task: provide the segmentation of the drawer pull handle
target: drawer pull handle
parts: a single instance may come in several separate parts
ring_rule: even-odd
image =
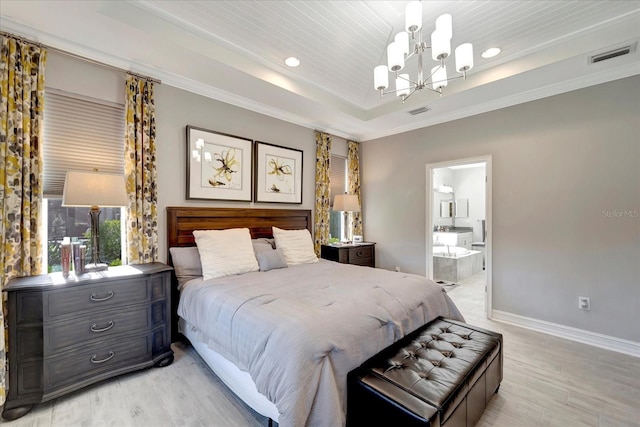
[[[92,324],[90,328],[91,331],[97,333],[104,332],[109,330],[114,327],[115,323],[111,320],[110,320],[105,328],[98,328],[96,323]]]
[[[113,291],[109,291],[108,295],[106,297],[102,298],[98,298],[95,293],[92,293],[90,297],[91,300],[95,302],[99,302],[106,301],[110,299],[114,296],[114,292]]]
[[[95,364],[99,364],[104,363],[110,360],[115,356],[115,352],[113,351],[109,351],[108,355],[106,358],[102,359],[97,359],[97,355],[96,354],[92,355],[91,360],[90,358],[91,363]]]
[[[359,251],[355,254],[359,257],[361,257],[365,254],[364,253],[363,251]]]

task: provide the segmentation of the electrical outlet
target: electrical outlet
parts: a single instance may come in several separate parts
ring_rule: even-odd
[[[590,310],[590,298],[586,297],[579,297],[578,308],[582,310],[586,310],[586,311]]]

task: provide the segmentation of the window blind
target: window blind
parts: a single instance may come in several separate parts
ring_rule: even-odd
[[[331,155],[330,164],[330,205],[333,206],[333,200],[336,195],[340,194],[344,194],[346,190],[346,158],[341,156]]]
[[[124,144],[125,112],[124,105],[106,102],[46,87],[44,117],[43,166],[44,188],[44,198],[62,198],[66,171],[90,171],[97,169],[102,172],[123,174],[124,170]]]

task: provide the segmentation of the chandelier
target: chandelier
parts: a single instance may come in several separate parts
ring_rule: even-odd
[[[455,48],[455,68],[461,75],[449,78],[447,74],[447,68],[444,61],[450,56],[451,50],[452,28],[452,17],[449,13],[442,15],[436,19],[435,30],[431,35],[431,45],[427,46],[426,42],[422,42],[422,1],[412,1],[406,6],[405,31],[399,32],[387,48],[387,65],[379,65],[374,68],[374,88],[380,92],[381,97],[392,92],[402,98],[403,103],[414,93],[419,90],[426,89],[442,94],[442,89],[447,86],[449,80],[460,78],[466,79],[466,72],[473,67],[473,47],[471,43],[464,43]],[[417,56],[417,78],[413,79],[406,73],[400,73],[404,68],[406,61]],[[431,68],[430,73],[426,78],[423,68],[423,54],[427,49],[431,49],[431,57],[438,64]],[[395,90],[384,91],[389,87],[389,72],[395,73]]]

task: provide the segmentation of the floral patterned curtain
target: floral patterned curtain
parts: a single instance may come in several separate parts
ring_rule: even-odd
[[[40,213],[43,192],[42,179],[42,157],[41,142],[44,102],[44,73],[47,51],[43,48],[2,35],[0,70],[0,89],[1,93],[0,122],[0,288],[4,287],[9,280],[15,277],[40,274],[42,262],[42,245],[40,233]],[[4,403],[6,395],[5,378],[5,337],[4,333],[0,343],[0,406]],[[0,328],[4,331],[4,312],[6,305],[6,293],[0,299]]]
[[[129,264],[137,264],[157,261],[158,253],[157,188],[157,175],[155,133],[155,109],[153,93],[153,83],[137,76],[127,76],[126,93],[125,164],[125,175],[129,204],[127,208],[127,258]]]
[[[348,154],[347,158],[348,166],[348,193],[357,195],[358,197],[359,204],[362,208],[360,177],[360,170],[359,143],[354,141],[347,141],[348,147]],[[362,212],[352,212],[350,216],[350,227],[353,231],[353,235],[363,235]]]
[[[328,243],[330,232],[330,156],[332,139],[330,135],[320,132],[316,132],[316,162],[315,193],[316,199],[314,215],[314,243],[316,254],[320,256],[321,245]]]

